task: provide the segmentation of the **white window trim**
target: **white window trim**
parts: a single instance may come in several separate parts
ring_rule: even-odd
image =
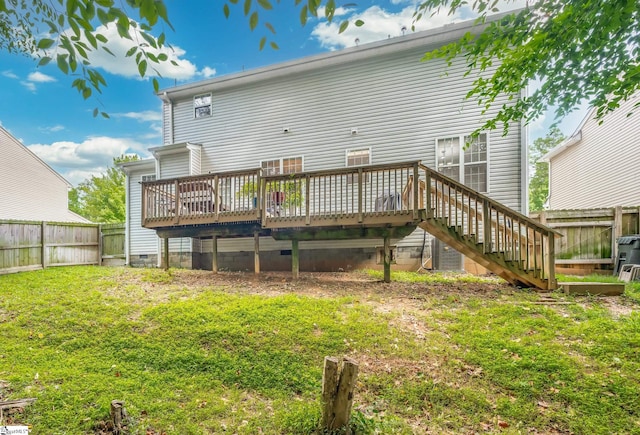
[[[213,100],[212,93],[206,93],[202,94],[196,95],[193,98],[193,115],[194,119],[198,119],[211,117],[213,113]],[[196,106],[196,98],[205,97],[206,97],[208,96],[210,100],[209,104],[205,105]],[[197,108],[203,107],[207,107],[208,106],[209,108],[209,115],[202,116],[198,116],[196,115],[197,111]]]
[[[157,177],[155,173],[151,174],[142,174],[140,177],[140,181],[143,182],[152,181],[156,181],[157,179]],[[152,179],[144,179],[147,178],[151,178],[152,176]]]
[[[447,139],[458,138],[460,145],[460,160],[457,166],[459,167],[460,173],[459,172],[460,183],[464,184],[464,167],[468,165],[476,165],[482,162],[476,162],[464,163],[464,155],[465,137],[470,135],[470,133],[465,134],[454,134],[436,137],[435,140],[435,158],[434,156],[435,163],[434,168],[438,171],[439,167],[438,163],[439,150],[438,145],[439,141]],[[486,162],[487,184],[486,191],[480,192],[479,193],[487,194],[491,192],[490,153],[491,148],[490,145],[490,136],[488,132],[483,132],[486,136]]]
[[[280,174],[277,175],[283,175],[283,160],[286,159],[300,159],[301,161],[301,165],[302,167],[301,172],[304,172],[305,160],[304,156],[301,155],[299,156],[281,157],[277,158],[260,160],[259,164],[260,168],[264,170],[263,165],[264,162],[268,162],[279,161],[279,164]]]
[[[345,167],[354,167],[367,166],[372,164],[373,162],[372,149],[371,147],[362,147],[358,148],[354,148],[345,150]],[[368,151],[369,157],[369,162],[368,164],[360,165],[349,165],[349,153],[360,151],[366,151],[364,150]]]

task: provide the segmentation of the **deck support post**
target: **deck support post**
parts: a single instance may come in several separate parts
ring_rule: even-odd
[[[296,239],[292,239],[292,275],[293,279],[298,279],[299,277],[299,241]]]
[[[259,245],[259,232],[254,232],[254,273],[259,275],[260,271],[260,266]]]
[[[163,239],[163,267],[165,271],[169,269],[169,238],[167,237]]]
[[[391,283],[391,255],[390,242],[390,238],[387,234],[384,238],[383,248],[384,252],[383,265],[384,263],[384,283]]]
[[[212,238],[212,269],[213,273],[218,273],[218,245],[217,241],[218,237],[214,235]]]

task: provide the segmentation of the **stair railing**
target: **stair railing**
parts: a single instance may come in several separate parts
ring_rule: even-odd
[[[469,244],[475,243],[485,256],[492,256],[507,265],[513,267],[515,271],[529,274],[539,280],[546,280],[549,289],[556,289],[555,272],[555,238],[559,233],[538,223],[523,215],[424,165],[420,165],[420,177],[425,180],[427,187],[424,200],[426,204],[426,217],[443,223]]]

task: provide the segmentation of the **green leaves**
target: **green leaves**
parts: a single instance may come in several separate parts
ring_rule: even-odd
[[[47,49],[51,47],[54,43],[54,40],[45,38],[38,41],[37,46],[38,49]]]
[[[634,0],[568,0],[561,2],[538,0],[530,3],[527,9],[515,11],[491,22],[487,14],[496,8],[496,0],[476,0],[472,6],[478,15],[477,24],[486,23],[484,29],[475,35],[468,33],[457,42],[427,53],[423,59],[442,58],[450,65],[457,58],[463,58],[468,67],[466,73],[477,77],[468,95],[469,99],[476,100],[487,117],[485,123],[478,131],[502,125],[506,133],[510,123],[523,119],[528,122],[540,116],[551,106],[555,106],[556,121],[586,101],[597,108],[597,116],[602,117],[640,89],[640,79],[628,74],[640,61],[640,52],[638,48],[637,30],[640,26],[640,5]],[[426,0],[418,6],[413,19],[429,16],[445,6],[453,14],[467,1]],[[516,98],[534,79],[543,83],[526,98]],[[498,103],[505,95],[513,101],[506,105]]]

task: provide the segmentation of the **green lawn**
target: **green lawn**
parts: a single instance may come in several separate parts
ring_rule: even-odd
[[[125,400],[132,434],[206,434],[217,433],[313,434],[319,421],[322,368],[324,356],[350,356],[360,364],[352,422],[356,433],[566,433],[587,434],[640,433],[640,288],[629,285],[623,298],[572,297],[557,293],[544,298],[533,292],[514,289],[496,280],[454,275],[395,273],[391,284],[380,283],[378,273],[302,274],[301,281],[291,281],[286,274],[213,274],[201,271],[74,267],[0,276],[0,401],[34,397],[36,402],[19,413],[5,414],[5,423],[31,424],[33,434],[93,434],[108,417],[111,399]]]

